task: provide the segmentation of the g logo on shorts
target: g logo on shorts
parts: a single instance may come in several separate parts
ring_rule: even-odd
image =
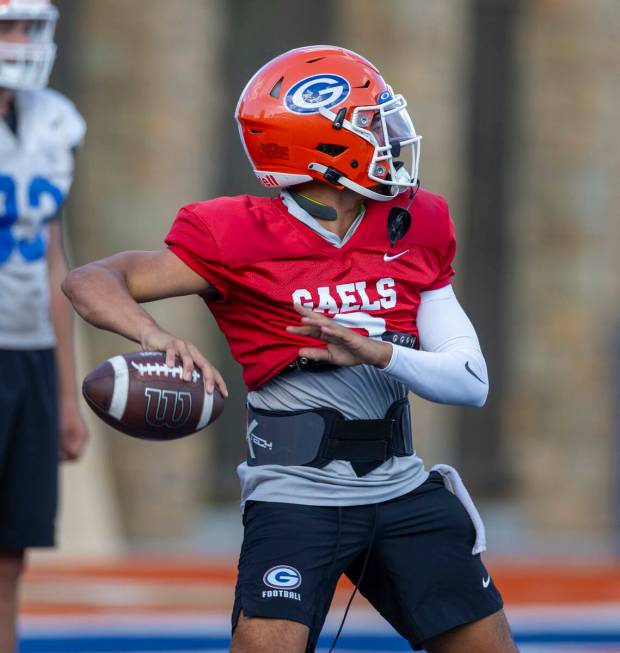
[[[263,579],[264,584],[271,588],[280,589],[296,589],[301,585],[302,579],[301,575],[298,570],[290,566],[284,565],[278,565],[270,569],[264,574]]]
[[[349,82],[339,75],[327,74],[310,76],[293,85],[286,94],[285,99],[286,107],[291,111],[304,114],[318,113],[320,108],[330,108],[345,100],[349,95],[351,88]]]

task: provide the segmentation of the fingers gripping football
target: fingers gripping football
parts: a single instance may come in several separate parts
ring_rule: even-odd
[[[212,393],[215,386],[217,387],[225,398],[229,395],[223,378],[219,371],[205,358],[195,345],[187,343],[188,352],[191,360],[201,371],[204,379],[207,392]],[[184,362],[184,371],[185,369],[185,360]],[[190,378],[191,376],[191,368],[190,370]]]
[[[183,381],[191,381],[195,366],[201,371],[204,381],[205,388],[209,394],[213,393],[214,387],[217,387],[224,397],[228,396],[227,387],[221,374],[198,349],[195,345],[172,335],[160,329],[155,329],[146,333],[141,340],[141,346],[144,351],[157,351],[164,352],[166,365],[172,368],[176,366],[177,358],[180,359],[183,369]]]
[[[188,382],[183,379],[183,369],[178,358],[175,367],[166,365],[166,354],[160,351],[150,352],[143,351],[115,356],[105,361],[86,376],[83,383],[82,392],[88,404],[98,417],[116,429],[131,436],[148,440],[171,440],[186,436],[201,430],[218,418],[224,408],[225,398],[216,386],[212,393],[208,393],[197,363]]]

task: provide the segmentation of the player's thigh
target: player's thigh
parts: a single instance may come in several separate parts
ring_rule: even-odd
[[[503,610],[501,610],[494,614],[474,622],[457,627],[424,643],[424,649],[429,653],[461,653],[465,651],[476,651],[476,653],[518,653],[518,649],[512,637],[509,625]]]
[[[58,442],[58,420],[54,355],[53,350],[19,351],[5,351],[0,351],[0,364],[4,375],[10,368],[12,380],[2,401],[3,415],[11,416],[2,422],[2,467],[0,473],[2,488],[0,495],[0,549],[15,550],[32,547],[53,545],[57,504],[59,447]]]
[[[233,635],[230,653],[305,653],[310,629],[306,625],[288,620],[268,618],[246,617],[241,611]]]
[[[0,483],[4,477],[8,464],[8,460],[14,441],[17,436],[15,426],[22,408],[22,403],[24,383],[21,378],[20,361],[19,353],[11,350],[0,349],[0,470]]]
[[[244,642],[254,637],[259,641],[270,641],[273,646],[279,646],[278,637],[279,629],[284,628],[297,636],[305,632],[307,641],[306,651],[313,651],[330,605],[338,579],[353,558],[366,546],[373,513],[372,506],[350,508],[346,512],[330,507],[300,505],[274,502],[247,502],[244,518],[244,536],[239,561],[232,622],[236,645],[242,635]],[[298,626],[290,626],[287,622],[294,622]]]
[[[420,649],[423,643],[458,626],[477,621],[495,613],[503,607],[502,600],[479,556],[472,554],[475,532],[472,522],[459,500],[444,487],[441,477],[432,473],[424,484],[411,493],[378,506],[378,530],[366,573],[360,584],[360,591],[415,649]],[[360,561],[359,557],[346,573],[354,581],[360,576]]]

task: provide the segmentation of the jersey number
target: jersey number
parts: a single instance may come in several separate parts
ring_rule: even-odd
[[[43,235],[43,226],[47,220],[43,221],[37,234],[31,238],[16,238],[12,231],[12,227],[17,221],[19,216],[17,206],[17,189],[15,181],[12,177],[0,174],[0,264],[6,262],[13,252],[17,248],[25,260],[30,262],[42,259],[45,255],[45,241]],[[47,195],[51,197],[55,205],[54,210],[50,216],[54,216],[64,201],[64,196],[61,190],[52,184],[48,179],[41,177],[33,177],[28,190],[28,203],[30,208],[36,209],[40,207],[42,195]]]

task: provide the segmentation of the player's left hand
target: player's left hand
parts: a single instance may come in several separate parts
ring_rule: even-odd
[[[385,368],[389,363],[392,353],[392,347],[387,343],[369,338],[350,329],[337,324],[334,320],[323,314],[295,305],[295,309],[301,316],[302,326],[287,326],[287,332],[327,341],[327,348],[302,347],[299,351],[299,356],[314,360],[318,360],[345,367],[364,364],[373,365],[380,368]]]
[[[60,412],[59,418],[60,438],[60,457],[61,461],[72,461],[76,460],[81,456],[88,438],[88,432],[77,403],[71,400],[69,401],[61,401],[59,406]]]

